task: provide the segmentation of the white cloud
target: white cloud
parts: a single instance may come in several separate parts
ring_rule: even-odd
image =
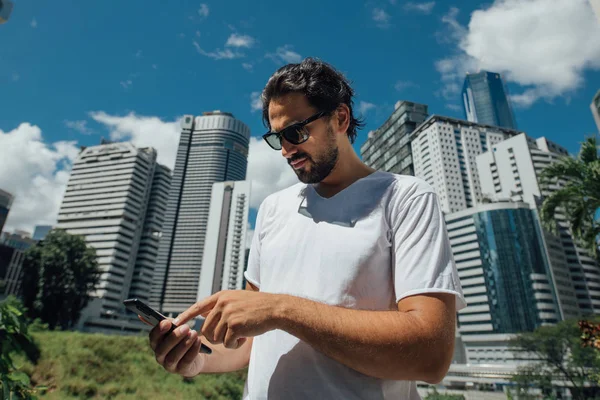
[[[250,63],[242,63],[242,67],[246,70],[250,72],[254,71],[253,70],[253,65]]]
[[[395,83],[394,88],[398,91],[402,91],[409,88],[414,87],[418,87],[418,85],[413,82],[409,81],[406,81],[400,80]]]
[[[445,107],[453,111],[458,112],[462,111],[463,110],[462,107],[456,104],[454,104],[448,103],[450,104],[446,104]]]
[[[358,112],[363,115],[367,113],[369,110],[377,108],[375,104],[363,101],[360,101],[357,108]]]
[[[513,103],[526,107],[541,99],[550,100],[559,96],[568,95],[583,85],[583,76],[586,70],[600,70],[600,27],[587,0],[497,0],[490,6],[472,13],[468,27],[462,27],[456,18],[458,10],[454,9],[443,19],[449,29],[449,35],[457,46],[457,53],[453,56],[437,61],[436,66],[446,86],[445,90],[448,95],[456,94],[466,72],[472,72],[480,69],[501,73],[506,81],[515,83],[523,87],[522,92],[512,96]]]
[[[179,143],[180,128],[180,124],[179,120],[166,122],[155,116],[140,116],[132,112],[124,116],[120,116],[110,115],[102,111],[90,112],[90,116],[97,122],[101,123],[110,129],[110,139],[118,141],[129,140],[138,147],[154,147],[157,151],[158,161],[170,168],[173,169],[175,161],[177,148]]]
[[[232,51],[229,49],[217,49],[212,52],[208,52],[201,48],[197,41],[193,41],[194,46],[199,53],[203,55],[216,60],[227,59],[232,59],[244,57],[244,54],[237,52]]]
[[[143,53],[142,50],[138,50],[135,55],[136,58],[141,58]]]
[[[76,131],[80,133],[88,135],[93,133],[93,130],[88,127],[87,124],[88,121],[84,120],[78,120],[74,121],[66,120],[64,122],[67,127]]]
[[[298,53],[293,50],[293,46],[288,44],[277,48],[275,53],[270,53],[266,54],[266,57],[272,59],[276,63],[280,64],[285,63],[298,63],[302,61],[302,56]]]
[[[32,232],[35,225],[42,224],[55,225],[59,209],[73,160],[77,157],[79,150],[75,142],[60,141],[50,144],[44,143],[40,127],[27,123],[21,123],[16,129],[6,132],[0,131],[0,146],[2,153],[0,160],[0,187],[14,195],[15,199],[10,211],[5,229],[9,231],[16,229],[21,229]]]
[[[129,89],[129,88],[132,84],[132,80],[128,79],[128,80],[121,81],[120,84],[124,89]]]
[[[256,209],[268,195],[299,182],[297,177],[280,152],[272,149],[266,144],[262,138],[250,137],[247,177],[251,182],[251,190],[250,207]]]
[[[417,3],[413,2],[409,2],[404,5],[404,9],[407,11],[412,11],[419,12],[425,14],[430,14],[432,11],[435,5],[435,1],[430,1],[432,2]]]
[[[204,18],[208,17],[209,13],[209,8],[207,4],[201,4],[199,9],[198,11],[198,15],[203,18]]]
[[[261,92],[252,92],[250,96],[251,102],[251,108],[252,112],[261,111],[263,107],[262,101],[261,98]]]
[[[34,17],[30,23],[30,25],[32,28],[36,28],[38,24],[37,25],[37,21]]]
[[[234,33],[229,36],[229,37],[225,45],[225,46],[232,47],[242,47],[249,48],[253,46],[255,42],[255,39],[248,35],[241,35]]]
[[[383,9],[378,8],[374,8],[372,11],[372,19],[376,22],[378,27],[384,29],[389,27],[390,19],[390,15],[386,13]]]

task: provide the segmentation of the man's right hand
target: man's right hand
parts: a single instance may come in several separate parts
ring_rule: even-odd
[[[190,329],[188,325],[184,324],[167,335],[172,325],[172,319],[168,319],[162,321],[152,329],[149,336],[150,340],[150,345],[155,354],[156,361],[168,372],[178,374],[185,377],[194,377],[200,373],[205,360],[205,355],[200,353],[201,344],[201,340],[197,332]]]

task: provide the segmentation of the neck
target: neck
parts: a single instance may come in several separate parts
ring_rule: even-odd
[[[335,166],[329,175],[322,181],[314,186],[321,196],[326,197],[330,197],[336,194],[360,179],[369,175],[376,170],[369,167],[362,162],[354,151],[354,150],[348,142],[348,146],[340,146],[339,151],[339,157]]]

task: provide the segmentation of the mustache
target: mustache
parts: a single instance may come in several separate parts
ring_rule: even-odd
[[[298,160],[305,158],[308,160],[311,160],[310,156],[307,154],[296,154],[289,159],[288,160],[288,164],[290,164]]]

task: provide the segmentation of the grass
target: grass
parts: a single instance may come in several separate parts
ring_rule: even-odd
[[[149,347],[147,336],[118,336],[73,332],[45,331],[32,334],[41,351],[41,356],[37,364],[33,365],[23,359],[18,360],[21,369],[31,377],[33,386],[46,386],[47,390],[41,390],[36,394],[40,400],[103,399],[128,400],[159,399],[209,399],[214,400],[241,399],[246,371],[227,374],[199,376],[193,379],[187,379],[168,373],[156,363],[153,353]]]

